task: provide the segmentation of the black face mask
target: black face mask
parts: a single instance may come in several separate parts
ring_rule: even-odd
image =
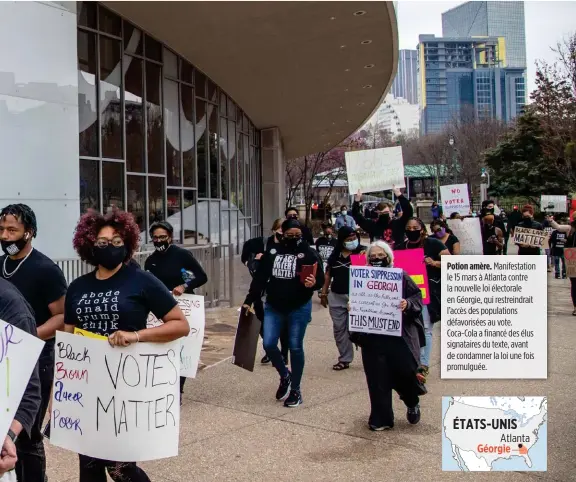
[[[281,241],[282,239],[282,234],[277,232],[275,233],[274,234],[274,235],[277,241]]]
[[[301,239],[299,237],[298,239],[294,238],[282,238],[284,246],[288,249],[291,250],[295,250],[300,243],[301,243]]]
[[[380,214],[378,218],[378,221],[383,224],[387,224],[389,222],[390,218],[390,213],[382,213],[384,214]]]
[[[421,237],[421,231],[419,230],[417,231],[405,231],[406,236],[409,241],[414,242],[419,241]]]
[[[166,251],[170,245],[170,242],[168,241],[158,241],[153,243],[156,251],[161,253]]]
[[[1,240],[1,246],[4,253],[9,256],[14,256],[21,252],[28,243],[28,235],[24,235],[24,237],[16,241],[9,241]]]
[[[389,264],[389,262],[387,258],[383,259],[377,259],[369,260],[370,265],[373,267],[387,267]]]
[[[126,257],[126,247],[122,246],[116,247],[109,244],[108,246],[104,247],[94,247],[94,256],[97,263],[107,269],[112,270],[119,266],[123,262]]]
[[[523,219],[523,220],[527,221],[531,220],[531,217],[529,216],[525,216],[524,214]]]

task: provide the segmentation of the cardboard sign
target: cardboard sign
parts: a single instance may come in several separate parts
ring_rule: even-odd
[[[426,267],[424,260],[425,256],[423,248],[394,251],[394,267],[403,269],[412,279],[421,290],[422,294],[423,304],[426,305],[430,303],[429,285]]]
[[[528,228],[520,227],[516,226],[514,230],[513,242],[518,244],[525,245],[530,247],[546,249],[548,248],[548,235],[545,231]]]
[[[43,341],[0,319],[0,388],[1,392],[0,399],[0,437],[4,440],[12,422],[44,345]]]
[[[195,378],[200,360],[201,351],[204,339],[205,323],[205,310],[204,297],[199,295],[184,294],[175,297],[190,326],[190,331],[187,337],[180,339],[180,374],[182,377]],[[148,328],[161,325],[162,321],[157,319],[152,313],[149,313],[147,324]]]
[[[402,336],[402,314],[400,304],[402,299],[403,277],[402,270],[397,268],[350,267],[350,292],[349,331],[394,336]]]
[[[443,211],[447,217],[451,214],[455,212],[459,213],[461,215],[468,215],[470,211],[470,204],[468,188],[468,184],[457,184],[453,185],[440,186],[440,191]]]
[[[460,245],[460,255],[483,255],[483,247],[480,220],[479,218],[464,218],[462,219],[450,219],[446,221],[455,236],[459,239]]]
[[[566,212],[567,208],[567,196],[563,195],[541,195],[541,201],[540,208],[542,212],[546,212],[551,213],[555,212],[560,213]]]
[[[374,192],[392,189],[393,185],[397,188],[405,187],[404,169],[401,145],[386,148],[352,151],[345,152],[345,158],[348,181],[348,189],[350,193],[355,193],[359,190],[363,193]]]
[[[124,462],[153,460],[178,455],[180,411],[179,374],[180,369],[179,350],[179,340],[168,343],[136,343],[126,347],[114,347],[92,338],[57,332],[55,352],[55,372],[52,396],[50,440],[53,444],[76,453],[107,460]]]
[[[234,344],[232,363],[237,366],[253,373],[259,337],[261,329],[261,322],[253,312],[246,313],[246,309],[241,308]]]
[[[566,268],[566,276],[569,278],[576,278],[576,248],[564,248],[564,256]]]

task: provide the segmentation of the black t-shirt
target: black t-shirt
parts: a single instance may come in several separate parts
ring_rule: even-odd
[[[335,250],[327,261],[327,268],[332,278],[331,291],[338,294],[349,294],[349,271],[351,263],[350,255],[346,257],[342,255],[341,250]],[[366,246],[359,245],[351,254],[359,254],[367,250]]]
[[[34,314],[37,327],[42,325],[52,318],[49,306],[66,294],[67,284],[61,269],[49,258],[34,248],[26,260],[13,260],[6,256],[0,257],[0,264],[3,268],[0,275],[15,285],[30,305]],[[40,360],[49,360],[53,358],[55,338],[47,340],[40,356]],[[15,272],[12,276],[6,277],[5,272],[9,273]]]
[[[455,235],[450,233],[447,239],[444,243],[444,244],[449,251],[452,256],[454,253],[454,244],[459,243],[459,239]]]
[[[75,280],[70,284],[66,298],[65,309],[65,323],[99,335],[108,336],[117,330],[128,331],[136,331],[146,328],[148,315],[151,311],[159,319],[163,318],[177,303],[174,297],[162,283],[153,275],[142,270],[136,270],[123,266],[115,275],[105,280],[98,280],[94,271]]]
[[[440,261],[441,257],[440,252],[446,250],[447,248],[440,240],[431,237],[427,237],[424,242],[423,248],[425,257],[428,257],[435,261]],[[427,265],[427,270],[428,278],[432,280],[439,281],[441,278],[441,269],[439,268]],[[419,245],[408,243],[406,240],[403,244],[395,246],[397,250],[416,249],[420,247]]]
[[[552,249],[552,256],[563,256],[565,244],[566,245],[568,238],[567,233],[561,232],[555,229],[552,233],[550,240],[550,245]]]
[[[316,242],[316,249],[319,255],[323,262],[327,262],[327,261],[337,245],[337,239],[333,238],[329,239],[323,235],[322,237],[318,238]]]
[[[193,294],[195,289],[203,285],[207,282],[207,275],[190,251],[175,245],[170,245],[166,251],[162,252],[156,251],[147,258],[145,262],[145,270],[150,272],[157,278],[171,291],[176,287],[185,284],[185,276],[192,278],[185,291],[186,293]],[[187,273],[182,273],[184,269]]]

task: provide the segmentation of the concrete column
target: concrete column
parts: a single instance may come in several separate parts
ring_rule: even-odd
[[[262,203],[263,207],[262,212],[263,232],[266,234],[270,230],[274,220],[284,215],[286,194],[285,191],[285,163],[283,155],[282,142],[280,132],[278,128],[269,128],[261,131],[261,151],[262,173]]]

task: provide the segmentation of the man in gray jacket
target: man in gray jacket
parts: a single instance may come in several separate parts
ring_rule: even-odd
[[[38,365],[37,362],[5,439],[3,440],[0,455],[0,480],[4,480],[4,474],[14,469],[17,461],[16,446],[17,440],[21,433],[30,435],[41,401]],[[0,319],[36,337],[36,322],[29,305],[18,290],[9,282],[0,277]]]

